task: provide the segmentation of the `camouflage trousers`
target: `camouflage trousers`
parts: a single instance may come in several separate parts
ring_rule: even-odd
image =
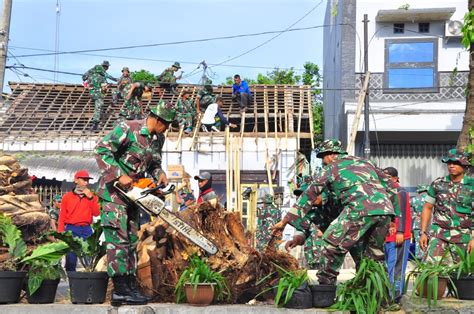
[[[94,111],[92,119],[93,122],[99,122],[104,108],[104,102],[103,95],[100,91],[91,90],[90,93],[91,97],[94,102]]]
[[[122,109],[120,113],[120,115],[126,118],[127,120],[134,119],[138,116],[140,116],[142,112],[139,100],[135,97],[130,98],[132,99],[126,100],[125,99],[124,104]]]
[[[104,232],[107,251],[107,259],[108,263],[107,268],[108,275],[111,277],[132,274],[136,274],[137,258],[137,250],[138,239],[137,235],[139,218],[138,211],[133,209],[127,212],[127,206],[117,204],[110,202],[102,202],[101,221]]]
[[[359,248],[359,252],[363,252],[363,255],[377,261],[384,262],[384,244],[391,219],[391,216],[373,216],[352,218],[344,212],[334,221],[333,221],[324,234],[321,249],[320,269],[318,273],[318,279],[320,284],[335,284],[339,270],[342,265],[346,253],[355,246]],[[358,255],[357,258],[357,264],[360,260]]]
[[[319,269],[321,253],[322,238],[318,237],[316,228],[311,228],[311,234],[306,240],[304,244],[304,253],[308,269],[316,270]]]
[[[446,253],[443,264],[452,265],[458,262],[460,262],[460,258],[454,248],[450,249],[453,246],[458,246],[464,253],[467,249],[467,243],[452,243],[443,239],[438,238],[434,237],[435,238],[431,238],[428,245],[426,261],[431,262],[437,262],[441,260]]]
[[[422,250],[421,249],[419,245],[420,236],[419,232],[421,231],[418,229],[413,229],[413,237],[415,245],[415,258],[419,260],[423,260],[424,258],[425,252]]]
[[[193,113],[178,113],[177,116],[177,120],[179,124],[180,127],[184,127],[184,129],[188,129],[188,128],[192,130],[193,126],[193,120],[194,116]]]

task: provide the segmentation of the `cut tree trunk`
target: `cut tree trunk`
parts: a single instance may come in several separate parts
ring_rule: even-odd
[[[201,249],[189,241],[159,218],[150,223],[141,227],[140,234],[138,275],[144,292],[160,302],[175,302],[174,289],[181,274],[187,265],[190,255],[196,254],[204,258],[213,270],[219,272],[224,276],[231,291],[231,303],[245,303],[252,299],[259,293],[271,285],[278,275],[274,263],[285,269],[292,270],[298,269],[297,260],[288,254],[277,250],[273,246],[261,253],[249,246],[244,232],[244,228],[237,213],[227,212],[218,204],[214,207],[207,203],[189,207],[176,215],[188,223],[214,243],[218,248],[217,254],[210,256]]]

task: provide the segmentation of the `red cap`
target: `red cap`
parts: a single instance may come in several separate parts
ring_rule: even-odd
[[[80,170],[78,171],[77,171],[74,177],[75,180],[80,178],[87,179],[92,179],[89,174],[87,170]]]

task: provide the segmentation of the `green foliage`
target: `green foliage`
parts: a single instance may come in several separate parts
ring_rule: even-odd
[[[61,258],[54,262],[55,263],[42,260],[38,260],[30,261],[30,268],[28,272],[28,289],[30,295],[34,294],[41,285],[42,281],[46,279],[52,280],[60,278],[66,278],[66,275],[61,265]]]
[[[469,155],[470,157],[470,161],[471,165],[474,165],[474,152],[473,148],[474,142],[474,126],[471,126],[469,130],[469,138],[470,140],[467,146],[466,147],[466,151]]]
[[[461,30],[462,30],[463,36],[461,41],[464,47],[466,48],[470,48],[471,44],[474,43],[474,10],[472,10],[465,14],[464,19],[464,23]]]
[[[385,306],[391,304],[394,291],[393,285],[391,284],[386,271],[385,265],[370,259],[363,258],[357,271],[354,278],[340,285],[337,290],[337,302],[330,308],[342,311],[354,311],[358,313],[377,313]]]
[[[418,298],[421,298],[423,295],[425,284],[427,288],[427,303],[430,308],[433,302],[434,307],[437,305],[438,293],[438,285],[440,277],[445,278],[450,282],[452,287],[455,287],[450,276],[456,269],[456,265],[449,266],[444,263],[445,256],[451,251],[447,250],[441,259],[435,263],[425,262],[415,260],[416,266],[408,275],[405,287],[408,287],[408,283],[411,277],[415,278],[412,295],[414,298],[418,293]],[[454,292],[457,293],[456,289],[454,288]]]
[[[27,252],[26,244],[21,237],[21,232],[12,222],[10,218],[0,214],[0,234],[2,239],[2,243],[8,247],[8,257],[1,267],[4,270],[15,271],[19,269],[19,265],[18,264],[19,260],[25,256]]]
[[[229,76],[227,77],[226,78],[225,85],[233,85],[234,83],[234,81],[233,76]],[[257,81],[249,78],[243,78],[244,82],[245,80],[249,85],[253,84],[257,84]]]
[[[400,6],[398,9],[404,10],[408,10],[410,8],[410,4],[406,3],[406,4]]]
[[[215,284],[214,288],[215,294],[214,298],[218,301],[226,299],[228,302],[230,299],[231,293],[223,276],[219,273],[211,270],[209,266],[197,255],[192,255],[190,258],[188,267],[182,273],[176,285],[175,292],[177,304],[185,301],[185,290],[184,288],[185,284],[192,284],[195,293],[198,283],[211,283]]]
[[[277,264],[273,263],[276,267],[280,277],[278,283],[277,287],[277,292],[275,296],[275,304],[280,307],[288,303],[293,295],[294,291],[306,282],[308,281],[307,270],[303,270],[289,271],[284,269]],[[281,299],[283,292],[285,296],[284,300]]]
[[[157,76],[146,70],[142,69],[139,71],[134,71],[130,73],[130,75],[132,79],[133,82],[144,82],[157,83],[158,81]]]
[[[454,266],[454,270],[456,271],[458,280],[461,276],[470,276],[474,275],[474,250],[473,250],[469,253],[466,252],[457,246],[453,246],[451,249],[456,251],[456,253],[459,257],[460,258],[460,262]]]
[[[69,246],[70,250],[76,254],[80,262],[84,267],[86,272],[93,272],[95,269],[100,259],[105,255],[106,251],[105,244],[100,242],[99,238],[103,230],[100,224],[100,220],[92,225],[93,233],[90,237],[85,240],[78,237],[74,237],[71,231],[68,231],[63,233],[53,232],[52,235],[57,239],[64,241]]]

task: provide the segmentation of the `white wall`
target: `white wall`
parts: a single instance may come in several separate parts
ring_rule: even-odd
[[[385,52],[385,38],[432,38],[437,36],[444,37],[444,22],[430,22],[430,33],[424,34],[419,34],[405,31],[405,34],[393,34],[393,23],[376,23],[375,18],[379,10],[397,9],[401,6],[408,3],[411,7],[408,9],[455,7],[456,11],[450,19],[462,21],[464,15],[467,11],[467,1],[463,1],[455,0],[451,1],[433,0],[429,1],[423,0],[406,1],[408,0],[396,1],[362,0],[357,1],[357,23],[356,27],[360,40],[356,39],[356,53],[355,72],[363,72],[363,58],[364,27],[362,22],[364,14],[368,14],[369,23],[368,27],[369,41],[369,70],[374,73],[377,72],[384,72]],[[469,56],[466,50],[459,44],[452,42],[446,44],[443,38],[438,38],[438,71],[452,71],[456,65],[456,60],[459,53],[460,55],[457,66],[459,71],[468,71]],[[405,28],[412,31],[418,32],[418,23],[405,23]]]

